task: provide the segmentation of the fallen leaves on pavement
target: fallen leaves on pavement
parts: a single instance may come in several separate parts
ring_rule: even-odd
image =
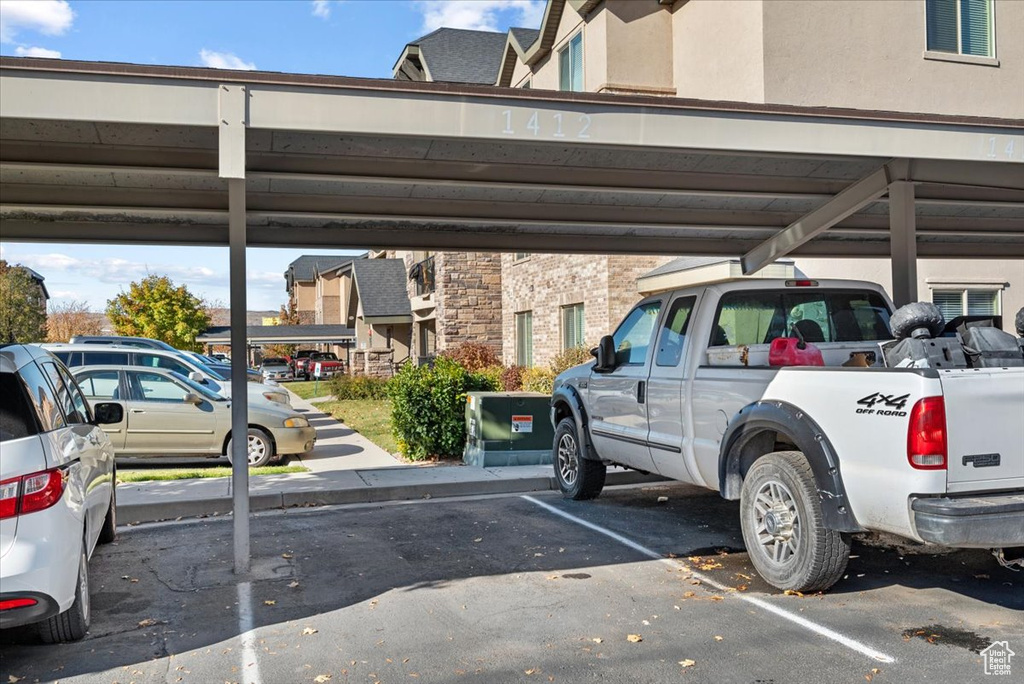
[[[637,634],[627,634],[627,641],[634,643],[638,643],[643,640],[641,635]]]
[[[314,678],[314,682],[318,684],[323,684],[331,680],[332,674],[320,674]]]
[[[312,635],[318,633],[318,630],[314,628],[310,627],[307,627],[302,630],[301,634],[305,636],[308,635]]]
[[[276,605],[276,600],[267,600],[263,601],[264,605],[271,606]]]
[[[157,624],[156,620],[151,618],[147,618],[138,622],[138,626],[142,628],[152,626]]]
[[[685,659],[677,663],[684,668],[691,667],[695,665],[695,661],[691,659]]]

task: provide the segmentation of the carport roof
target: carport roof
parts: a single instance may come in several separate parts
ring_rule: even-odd
[[[275,326],[247,326],[246,335],[249,344],[291,344],[339,342],[356,338],[354,330],[342,325],[287,325]],[[226,345],[230,344],[230,326],[212,326],[197,337],[197,342],[204,344]]]
[[[250,246],[399,248],[590,253],[660,253],[734,257],[747,253],[865,179],[882,186],[826,231],[792,249],[793,255],[890,256],[887,181],[910,180],[916,184],[917,253],[923,257],[1024,257],[1024,120],[845,110],[289,74],[28,59],[0,57],[0,222],[5,240],[199,244],[228,243],[227,176],[245,175],[247,239]],[[227,114],[243,87],[239,119]],[[244,152],[244,165],[226,165],[227,160]]]

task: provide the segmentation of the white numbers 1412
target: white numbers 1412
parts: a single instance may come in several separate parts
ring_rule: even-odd
[[[560,112],[543,112],[539,110],[517,112],[507,109],[502,111],[504,128],[501,132],[505,135],[517,135],[516,125],[521,126],[520,130],[522,135],[538,137],[590,139],[591,116],[587,114]]]

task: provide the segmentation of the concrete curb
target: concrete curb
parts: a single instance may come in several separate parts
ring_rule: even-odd
[[[520,493],[558,490],[554,476],[492,479],[466,482],[445,482],[410,485],[286,491],[250,495],[250,509],[252,512],[287,508],[409,500]],[[182,499],[171,501],[118,505],[118,518],[120,524],[132,524],[229,514],[232,509],[232,496],[220,496],[202,499]],[[665,478],[629,471],[608,473],[606,487],[645,483],[665,482]]]

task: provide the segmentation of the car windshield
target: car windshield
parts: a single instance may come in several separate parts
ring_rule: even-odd
[[[263,366],[280,366],[287,365],[287,361],[282,358],[269,358],[263,360]]]
[[[177,382],[186,386],[191,390],[202,397],[211,401],[228,401],[225,397],[200,384],[195,382],[175,371],[168,372]]]
[[[198,359],[192,358],[185,354],[180,354],[185,358],[200,371],[213,379],[221,381],[227,381],[229,378],[215,371]]]
[[[315,360],[337,360],[336,354],[332,353],[316,353],[311,357]]]

